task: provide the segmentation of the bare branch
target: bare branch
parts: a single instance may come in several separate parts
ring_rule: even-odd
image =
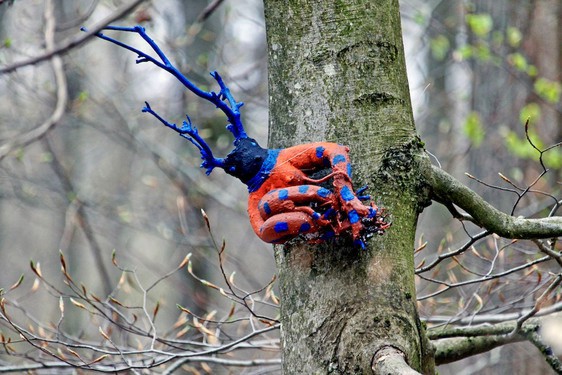
[[[430,329],[428,333],[428,337],[433,340],[441,340],[434,342],[436,353],[436,364],[442,364],[448,363],[490,350],[496,347],[510,343],[527,340],[537,347],[547,362],[557,373],[561,373],[562,369],[562,362],[553,354],[552,350],[542,339],[539,334],[542,321],[536,318],[527,320],[521,327],[518,321],[514,321],[491,325],[486,324],[469,327],[445,327],[437,329]]]
[[[545,343],[537,332],[533,331],[526,334],[525,335],[529,342],[531,342],[541,353],[547,362],[556,373],[561,374],[562,372],[562,363],[558,357],[554,354],[551,347]]]
[[[76,195],[76,190],[68,174],[61,163],[57,154],[50,144],[48,135],[42,142],[48,151],[52,156],[52,167],[56,175],[64,189],[66,197],[75,197],[72,199],[69,198],[69,205],[75,207],[78,225],[84,234],[91,250],[95,262],[96,268],[100,273],[100,280],[103,286],[104,293],[108,296],[111,292],[110,277],[106,266],[103,261],[102,255],[103,251],[95,235],[95,231],[93,228],[83,203],[80,198]]]
[[[411,368],[406,362],[404,353],[395,347],[389,346],[385,346],[377,351],[374,355],[371,368],[376,375],[390,374],[411,375],[420,375],[420,373]]]
[[[426,318],[422,318],[425,322],[433,324],[456,324],[461,325],[478,324],[489,323],[493,324],[517,320],[522,316],[528,313],[530,309],[517,312],[501,314],[486,314],[475,316],[465,317],[461,317],[442,315],[434,315]],[[534,316],[536,317],[549,315],[558,312],[562,311],[562,301],[551,306],[539,310]]]
[[[60,43],[59,46],[48,46],[47,51],[43,54],[33,58],[19,62],[13,64],[0,69],[0,75],[12,72],[18,69],[29,65],[33,65],[63,54],[67,53],[72,49],[80,45],[101,31],[107,25],[127,15],[145,0],[134,0],[129,3],[119,8],[114,12],[94,26],[89,28],[89,31],[79,36]]]
[[[537,299],[533,308],[526,314],[517,319],[516,326],[513,330],[511,334],[514,335],[520,330],[525,321],[526,321],[536,314],[540,309],[542,305],[552,292],[559,286],[562,281],[562,274],[558,274],[556,278],[554,278],[548,287]]]
[[[441,341],[434,343],[435,347],[435,360],[436,366],[453,362],[478,354],[486,352],[500,346],[510,343],[523,341],[526,339],[521,336],[492,335],[488,336],[455,338]]]
[[[516,327],[517,323],[516,321],[510,321],[492,325],[490,324],[481,324],[467,327],[449,326],[434,328],[429,328],[427,333],[429,340],[436,340],[453,338],[458,337],[471,337],[488,336],[497,335],[495,336],[508,335]],[[531,318],[522,326],[521,334],[539,329],[541,320],[537,318]]]
[[[505,238],[522,239],[548,238],[553,237],[562,236],[562,217],[549,217],[537,219],[527,219],[508,215],[496,209],[484,200],[473,191],[461,183],[453,177],[438,167],[432,166],[425,171],[427,181],[432,188],[436,200],[440,202],[446,203],[450,202],[460,207],[473,217],[475,223]]]
[[[469,327],[445,327],[428,331],[428,338],[431,340],[440,340],[434,342],[436,364],[444,364],[453,362],[474,355],[486,352],[500,346],[510,343],[518,342],[526,340],[524,333],[529,332],[535,332],[539,327],[539,321],[535,319],[526,323],[521,332],[515,335],[508,334],[516,327],[516,322],[508,322],[495,325],[481,325]]]
[[[196,20],[197,23],[200,23],[204,21],[214,13],[218,7],[222,4],[224,0],[213,0],[212,2],[208,4],[198,16]]]
[[[451,288],[455,288],[460,286],[479,283],[490,280],[499,278],[519,271],[527,269],[532,266],[550,260],[550,256],[546,256],[530,261],[516,267],[514,267],[504,271],[492,274],[492,273],[478,278],[456,282],[443,281],[423,276],[424,275],[417,275],[423,279],[435,283],[440,284],[445,286],[444,288],[429,294],[418,297],[417,300],[420,301],[430,298],[434,297],[442,293]]]
[[[63,115],[68,101],[68,93],[66,76],[63,67],[63,63],[61,57],[57,55],[51,55],[52,68],[54,73],[56,86],[56,105],[50,117],[42,124],[28,132],[20,135],[16,137],[12,140],[0,146],[0,161],[10,153],[13,149],[27,145],[43,136],[59,122]],[[54,14],[54,5],[48,2],[45,9],[45,42],[47,49],[53,49],[55,41],[55,30],[56,24]],[[0,69],[0,74],[3,72]]]
[[[435,267],[445,259],[453,257],[462,253],[469,249],[472,246],[479,240],[486,237],[491,234],[489,231],[484,231],[474,236],[471,236],[470,240],[461,247],[455,250],[446,253],[440,254],[438,256],[434,261],[429,264],[425,266],[420,267],[415,270],[415,273],[418,274],[425,272]]]

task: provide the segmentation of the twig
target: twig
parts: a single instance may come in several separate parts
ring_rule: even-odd
[[[526,321],[537,313],[540,309],[543,303],[555,289],[559,286],[562,281],[562,274],[558,274],[556,278],[553,279],[551,283],[545,291],[539,296],[535,302],[534,306],[529,312],[517,319],[517,323],[516,326],[510,334],[512,336],[518,334],[521,328],[525,321]]]
[[[440,284],[445,286],[445,288],[437,291],[417,298],[418,301],[424,300],[433,297],[442,293],[449,289],[471,284],[478,283],[495,279],[520,271],[529,267],[533,265],[541,263],[550,260],[550,256],[545,256],[526,263],[522,265],[500,272],[483,277],[454,283],[438,280],[431,278],[426,277],[422,275],[417,275],[423,279],[435,283]]]
[[[101,273],[101,282],[103,286],[104,293],[108,296],[111,292],[110,277],[107,268],[104,263],[102,256],[102,249],[94,233],[91,223],[81,200],[77,196],[68,203],[76,205],[76,210],[78,217],[78,222],[88,242],[96,265],[96,269]],[[43,143],[53,158],[52,166],[54,171],[65,191],[65,196],[68,197],[74,196],[76,191],[74,186],[51,145],[48,137],[44,137]]]

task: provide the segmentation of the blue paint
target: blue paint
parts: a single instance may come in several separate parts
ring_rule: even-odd
[[[308,223],[306,222],[302,224],[299,229],[299,232],[302,233],[308,232],[311,228],[311,225]]]
[[[350,163],[348,163],[347,166],[347,173],[350,178],[352,177],[352,167]]]
[[[360,219],[360,218],[356,210],[352,210],[348,213],[348,217],[351,224],[357,223]]]
[[[341,196],[344,200],[345,201],[350,201],[354,199],[355,197],[355,196],[351,190],[346,186],[344,186],[341,191]]]
[[[323,198],[327,197],[331,195],[331,191],[325,188],[320,188],[317,192],[318,196],[323,197]]]
[[[312,214],[312,218],[315,220],[317,220],[322,216],[319,213],[315,212]]]
[[[377,210],[371,207],[370,210],[368,217],[369,218],[375,218],[377,214]]]
[[[363,195],[362,193],[363,193],[368,189],[368,185],[366,185],[356,190],[355,193],[358,199],[362,201],[367,201],[371,199],[371,196],[367,194]]]
[[[250,193],[255,191],[259,189],[263,183],[268,178],[271,171],[275,166],[277,161],[278,156],[281,150],[279,149],[269,149],[267,157],[263,163],[259,172],[247,182],[248,190]]]
[[[278,196],[280,200],[284,200],[288,199],[289,195],[288,190],[286,189],[282,189],[280,190],[279,191]]]
[[[324,218],[327,219],[333,216],[337,213],[337,211],[331,207],[327,209],[323,215]]]
[[[264,212],[268,215],[272,214],[271,213],[271,209],[270,205],[266,202],[266,204],[265,202],[263,206]]]
[[[356,194],[358,194],[358,195],[363,193],[364,192],[368,189],[368,185],[366,185],[356,190]]]
[[[363,241],[360,239],[356,239],[354,242],[354,246],[356,247],[360,247],[364,250],[366,249],[366,245],[365,245],[364,241]]]
[[[316,157],[318,158],[322,158],[323,156],[323,154],[325,150],[325,148],[321,146],[318,146],[316,149]]]
[[[300,185],[298,189],[299,193],[303,194],[307,192],[309,188],[309,185]]]
[[[274,228],[275,232],[280,233],[280,232],[284,232],[288,231],[289,227],[287,222],[279,222],[275,224]]]
[[[333,158],[332,164],[334,165],[338,165],[336,164],[343,162],[347,162],[345,155],[339,154]]]

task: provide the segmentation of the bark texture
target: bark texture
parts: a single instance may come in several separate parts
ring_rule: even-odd
[[[405,361],[416,370],[426,373],[433,372],[432,356],[416,311],[413,254],[415,229],[418,214],[427,203],[428,191],[421,180],[420,165],[428,163],[414,129],[405,66],[397,0],[306,1],[265,0],[265,10],[269,57],[270,113],[270,132],[269,147],[275,148],[316,141],[332,141],[350,146],[356,188],[367,183],[374,198],[391,212],[393,225],[384,236],[370,239],[368,251],[353,248],[350,241],[341,240],[332,244],[310,245],[296,241],[276,248],[282,303],[281,310],[284,374],[304,373],[361,374],[372,373],[374,355],[383,347],[392,347],[404,354]]]

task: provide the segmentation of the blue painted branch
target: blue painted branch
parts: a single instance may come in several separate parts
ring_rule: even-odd
[[[221,90],[218,94],[212,90],[208,92],[201,89],[193,83],[174,66],[156,43],[147,34],[143,26],[137,26],[131,27],[107,26],[104,30],[131,32],[139,34],[150,46],[162,61],[158,60],[152,56],[140,50],[100,32],[95,35],[99,38],[105,40],[135,53],[138,57],[136,63],[150,62],[162,69],[168,72],[178,79],[185,87],[198,96],[212,103],[224,113],[228,119],[229,123],[227,129],[235,136],[235,144],[240,139],[248,137],[244,129],[239,109],[244,104],[235,100],[220,76],[215,70],[211,74],[218,84]],[[87,31],[84,27],[80,30]]]
[[[200,151],[203,162],[201,167],[206,169],[206,174],[209,175],[215,167],[224,168],[224,159],[214,157],[210,148],[203,138],[200,137],[196,127],[192,125],[190,118],[186,116],[188,120],[183,122],[182,127],[178,127],[176,124],[168,122],[164,119],[150,107],[149,103],[145,101],[145,107],[142,108],[142,112],[150,113],[166,126],[174,130],[197,147]]]

